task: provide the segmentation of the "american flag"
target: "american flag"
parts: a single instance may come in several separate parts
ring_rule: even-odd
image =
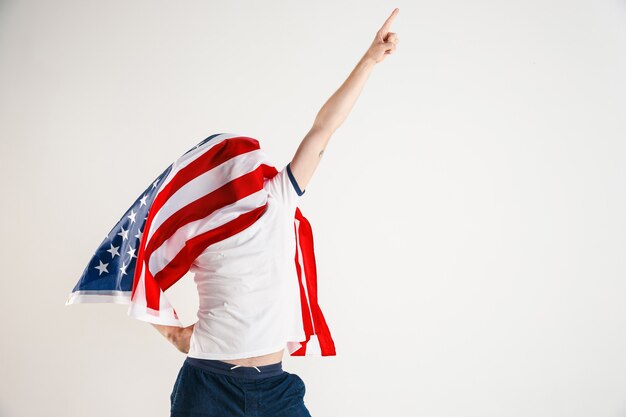
[[[189,150],[168,167],[141,194],[102,241],[64,304],[103,302],[129,304],[128,316],[153,323],[183,327],[174,308],[164,293],[187,273],[195,259],[210,245],[240,232],[255,222],[263,213],[267,205],[267,195],[263,187],[264,180],[278,174],[276,168],[271,165],[256,139],[232,133],[220,133],[208,137]],[[317,301],[317,284],[312,231],[310,224],[297,207],[294,222],[294,238],[297,242],[294,257],[299,283],[306,341],[291,355],[298,356],[314,353],[324,356],[335,355],[334,343]],[[307,351],[307,344],[315,335],[320,345]]]

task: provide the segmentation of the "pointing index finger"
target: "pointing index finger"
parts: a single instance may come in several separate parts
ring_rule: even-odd
[[[399,11],[399,8],[395,8],[391,14],[384,23],[381,29],[381,33],[385,34],[389,31],[391,24],[395,18],[395,17]]]

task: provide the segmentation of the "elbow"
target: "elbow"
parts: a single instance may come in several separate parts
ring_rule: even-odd
[[[328,117],[324,117],[321,111],[315,119],[311,130],[318,132],[323,135],[330,137],[336,130],[339,126],[339,123],[337,123]]]
[[[316,121],[311,128],[309,133],[307,136],[322,149],[324,149],[329,141],[334,132],[336,128],[329,124],[319,123]]]

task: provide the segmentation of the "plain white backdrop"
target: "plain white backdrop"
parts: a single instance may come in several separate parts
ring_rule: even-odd
[[[307,384],[305,401],[313,416],[616,417],[626,415],[626,143],[626,4],[623,0],[431,1],[184,1],[5,1],[0,2],[1,251],[0,415],[4,417],[41,416],[169,416],[169,395],[184,357],[150,325],[128,317],[125,305],[63,305],[98,244],[147,184],[180,155],[211,133],[234,132],[258,138],[279,167],[288,162],[325,101],[344,81],[394,7],[401,9],[391,29],[401,38],[397,50],[375,68],[351,114],[334,135],[299,207],[313,224],[321,303],[337,345],[337,357],[284,359],[284,368],[301,376]],[[167,293],[186,325],[193,323],[198,302],[191,274]]]

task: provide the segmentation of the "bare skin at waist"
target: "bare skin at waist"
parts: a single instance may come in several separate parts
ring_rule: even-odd
[[[264,355],[246,358],[229,360],[221,360],[224,362],[230,363],[235,365],[248,366],[261,366],[268,365],[276,363],[281,362],[284,353],[284,349],[280,350],[280,351]]]

